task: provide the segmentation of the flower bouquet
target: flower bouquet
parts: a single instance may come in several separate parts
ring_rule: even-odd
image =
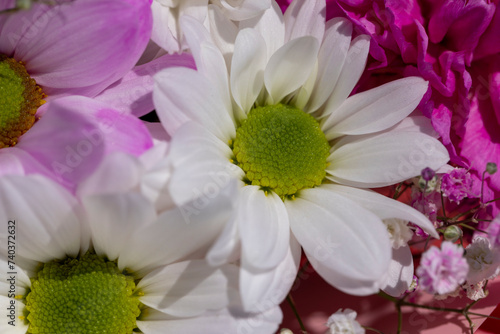
[[[498,1],[276,0],[3,0],[0,4],[0,210],[0,305],[5,315],[0,325],[0,333],[92,334],[171,333],[257,334],[276,333],[431,333],[446,330],[451,333],[482,333],[500,324],[494,311],[500,297],[500,286],[495,279],[500,272],[500,174],[500,13]]]

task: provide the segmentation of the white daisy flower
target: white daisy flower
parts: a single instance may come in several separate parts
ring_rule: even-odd
[[[206,257],[214,265],[241,259],[240,287],[245,307],[251,311],[255,302],[268,293],[263,283],[279,279],[275,269],[286,256],[291,234],[298,240],[317,272],[331,284],[344,292],[360,295],[375,293],[387,283],[386,272],[391,262],[392,252],[388,233],[382,219],[399,218],[417,223],[434,236],[438,236],[430,222],[411,208],[381,195],[358,189],[390,185],[418,175],[424,167],[437,169],[448,161],[448,153],[440,141],[403,121],[416,107],[429,86],[422,78],[409,77],[348,97],[364,69],[369,47],[369,37],[361,36],[351,41],[352,25],[341,17],[324,23],[324,1],[295,1],[283,16],[276,4],[258,19],[241,22],[234,45],[234,53],[225,58],[202,25],[193,18],[183,17],[181,24],[198,69],[170,68],[157,75],[153,96],[157,112],[164,127],[173,137],[169,154],[172,172],[169,187],[173,200],[181,205],[210,193],[210,185],[235,179],[239,182],[238,210]],[[361,205],[350,197],[362,196],[367,203]],[[387,212],[377,213],[379,206]],[[225,59],[231,58],[231,64],[225,64]]]
[[[333,314],[328,318],[327,324],[326,324],[329,328],[328,334],[365,334],[365,330],[356,320],[357,314],[358,313],[350,309],[339,309]]]
[[[392,247],[396,249],[406,246],[408,241],[412,238],[413,234],[411,230],[408,225],[408,221],[405,221],[401,219],[394,218],[392,219],[387,219],[383,220],[388,230],[390,239],[392,243]]]
[[[221,196],[218,205],[211,206],[187,225],[178,209],[167,211],[160,215],[156,214],[153,204],[137,193],[126,193],[119,195],[99,195],[83,198],[81,206],[67,191],[51,181],[38,176],[6,176],[0,179],[0,209],[2,222],[13,221],[15,233],[5,229],[0,232],[0,264],[1,268],[0,305],[3,310],[14,304],[12,319],[14,326],[5,321],[0,324],[0,333],[103,333],[116,334],[143,333],[196,333],[201,323],[208,332],[222,332],[228,328],[235,329],[256,318],[260,321],[252,333],[273,333],[281,320],[281,310],[271,307],[258,314],[244,314],[238,306],[238,268],[232,264],[216,268],[209,266],[204,260],[192,259],[191,255],[212,242],[210,234],[228,214],[228,200]],[[199,229],[203,233],[192,233]]]
[[[473,239],[472,243],[467,246],[465,250],[465,257],[469,266],[469,271],[467,277],[467,284],[476,284],[487,279],[492,279],[496,277],[500,270],[500,254],[498,249],[492,247],[488,238],[477,236]]]
[[[183,16],[187,15],[195,18],[200,22],[205,23],[209,26],[210,17],[217,15],[221,15],[232,21],[239,21],[248,19],[257,16],[270,7],[272,0],[153,0],[152,4],[153,20],[153,29],[151,38],[156,44],[169,53],[181,52],[187,50],[188,46],[183,37],[182,29],[179,24],[179,19]]]

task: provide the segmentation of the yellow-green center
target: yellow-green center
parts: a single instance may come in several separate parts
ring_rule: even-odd
[[[325,177],[330,146],[317,121],[310,115],[297,108],[286,105],[279,104],[271,106],[258,107],[251,110],[236,132],[236,137],[233,144],[233,152],[237,163],[245,172],[248,183],[272,190],[281,197],[294,195],[301,189],[314,187],[320,185]]]
[[[38,108],[44,103],[43,99],[44,95],[40,87],[36,84],[35,80],[30,77],[22,63],[17,61],[0,53],[0,148],[14,146],[17,142],[19,137],[31,128],[35,121],[35,115]]]
[[[140,313],[140,303],[138,295],[135,291],[136,286],[132,277],[124,274],[118,269],[115,262],[107,261],[92,253],[88,253],[78,258],[69,258],[63,261],[54,261],[45,263],[35,278],[31,278],[31,290],[26,298],[26,308],[29,313],[27,317],[29,324],[28,333],[112,334],[131,334],[136,326],[136,319]]]

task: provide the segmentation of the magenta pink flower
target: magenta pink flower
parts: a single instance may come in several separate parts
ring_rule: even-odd
[[[0,137],[0,174],[14,173],[19,174],[39,173],[57,180],[70,189],[92,172],[104,155],[113,151],[121,151],[137,155],[152,146],[151,138],[143,123],[127,113],[142,115],[154,109],[151,96],[153,84],[152,76],[161,69],[170,66],[194,66],[191,56],[165,56],[135,67],[149,40],[152,26],[150,0],[83,0],[67,1],[63,0],[53,4],[33,3],[32,9],[0,14],[0,59],[10,58],[10,64],[23,67],[40,88],[48,102],[39,108],[40,102],[38,98],[32,111],[36,113],[29,125],[17,133],[18,125],[2,127],[2,135],[8,134],[6,144],[2,142],[5,138]],[[14,7],[14,0],[0,3],[0,10]],[[9,98],[7,90],[1,90],[0,95],[1,102]],[[74,95],[94,97],[94,100]],[[14,109],[9,112],[18,112]]]
[[[498,130],[500,126],[500,54],[496,54],[472,63],[471,71],[473,80],[471,103],[471,107],[463,137],[459,144],[461,150],[461,154],[466,162],[474,173],[473,175],[477,182],[476,191],[480,191],[482,174],[486,168],[487,162],[493,162],[500,166],[500,131]],[[492,175],[486,174],[484,186],[484,201],[488,201],[500,197],[500,171]],[[492,206],[492,215],[495,216],[499,212],[500,202],[495,202]]]
[[[435,227],[439,227],[439,223],[437,217],[438,212],[441,208],[441,204],[440,193],[436,191],[433,191],[429,193],[425,193],[416,187],[412,187],[411,198],[410,205],[423,214],[432,222]],[[416,227],[416,234],[420,236],[427,236],[428,234],[420,228]]]
[[[474,181],[469,173],[466,169],[460,168],[455,168],[450,172],[442,176],[441,183],[441,189],[444,195],[450,200],[458,203],[466,197],[475,198],[473,197],[478,197],[479,194],[474,194],[473,190],[474,186]]]
[[[456,290],[465,280],[467,276],[469,268],[467,261],[463,256],[464,249],[458,245],[446,241],[441,244],[441,249],[434,246],[428,249],[422,256],[421,262],[416,272],[419,279],[419,283],[422,288],[428,292],[434,294],[447,294]]]
[[[144,50],[149,40],[152,26],[152,16],[148,0],[78,0],[74,1],[64,1],[59,5],[33,4],[31,9],[0,15],[0,53],[24,63],[29,74],[42,88],[49,99],[71,94],[90,96],[96,96],[108,86],[124,76],[135,64]],[[0,10],[9,8],[4,1],[0,6]]]

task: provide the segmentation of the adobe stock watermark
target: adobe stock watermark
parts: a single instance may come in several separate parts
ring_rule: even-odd
[[[74,144],[65,146],[66,155],[64,156],[64,160],[57,161],[53,161],[51,165],[52,170],[60,183],[66,184],[67,182],[64,178],[65,175],[74,172],[94,151],[98,147],[104,144],[106,134],[110,134],[113,130],[118,120],[116,119],[111,120],[108,118],[104,118],[99,120],[95,128],[88,130],[81,130],[84,138]]]
[[[19,317],[17,302],[16,298],[17,294],[16,290],[17,282],[16,253],[17,240],[16,237],[16,228],[17,230],[16,220],[8,220],[7,224],[6,253],[5,255],[7,259],[5,268],[1,268],[2,271],[5,270],[5,283],[7,286],[7,293],[8,303],[6,308],[4,311],[6,312],[7,324],[10,326],[15,327]]]
[[[410,178],[419,175],[422,169],[428,167],[427,165],[428,157],[434,155],[438,150],[438,145],[442,145],[436,140],[428,138],[422,140],[414,139],[414,148],[407,154],[403,155],[399,155],[394,163],[398,165],[396,171],[385,171],[384,176],[385,180],[392,183],[396,183]]]
[[[42,34],[47,25],[48,25],[61,10],[61,4],[68,2],[68,0],[50,0],[51,3],[44,6],[36,6],[32,3],[32,7],[26,10],[30,16],[24,14],[21,18],[20,29],[15,31],[10,31],[7,35],[7,39],[13,48],[18,47],[29,42],[34,39],[38,39],[42,38]]]
[[[207,206],[227,188],[232,181],[236,181],[235,175],[237,174],[239,167],[228,162],[225,166],[221,166],[219,171],[208,171],[206,181],[198,187],[191,188],[191,198],[193,199],[179,208],[183,217],[185,222],[189,224],[191,219],[190,217],[199,215]]]

